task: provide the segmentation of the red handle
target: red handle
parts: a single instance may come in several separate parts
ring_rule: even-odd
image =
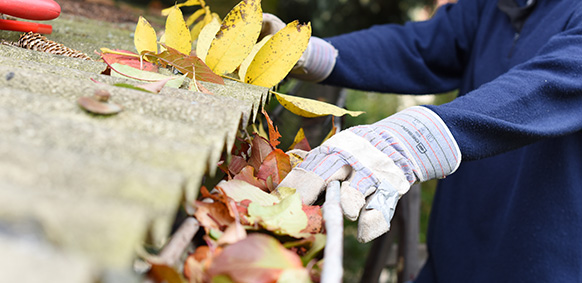
[[[51,20],[56,18],[60,15],[61,9],[58,3],[57,3],[52,0],[0,0],[0,13],[9,15],[20,18],[32,20]]]
[[[52,34],[52,26],[50,25],[34,23],[34,22],[15,21],[11,20],[4,20],[0,19],[0,30],[7,30],[23,32],[30,32],[46,34]]]

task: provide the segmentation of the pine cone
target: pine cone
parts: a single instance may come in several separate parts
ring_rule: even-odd
[[[59,55],[70,57],[83,59],[88,60],[92,60],[89,56],[81,52],[67,47],[62,44],[52,41],[41,35],[37,33],[29,32],[21,35],[19,40],[12,45],[23,48],[28,49]]]

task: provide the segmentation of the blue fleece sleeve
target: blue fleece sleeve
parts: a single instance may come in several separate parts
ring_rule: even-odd
[[[463,160],[479,159],[514,149],[547,138],[562,136],[578,132],[582,129],[582,11],[582,5],[578,5],[577,11],[573,15],[564,31],[553,36],[533,58],[514,67],[508,72],[447,104],[428,107],[438,114],[447,125],[457,141],[463,155]]]
[[[440,8],[430,20],[422,22],[411,22],[404,25],[391,24],[375,26],[368,29],[326,39],[339,51],[336,64],[331,74],[323,83],[363,90],[382,92],[418,94],[436,93],[449,91],[459,87],[460,78],[464,70],[480,15],[480,1],[474,0],[461,0],[456,4],[446,5]]]

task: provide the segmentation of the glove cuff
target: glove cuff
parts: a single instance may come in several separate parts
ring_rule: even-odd
[[[453,136],[446,125],[438,115],[426,107],[418,106],[405,109],[372,125],[385,134],[393,137],[398,140],[408,158],[412,162],[414,167],[413,171],[419,181],[424,181],[436,178],[443,178],[453,173],[459,167],[461,160],[461,152]]]
[[[304,53],[290,74],[291,77],[305,81],[320,82],[327,78],[331,73],[335,65],[338,52],[329,42],[317,37],[311,37],[307,48]]]

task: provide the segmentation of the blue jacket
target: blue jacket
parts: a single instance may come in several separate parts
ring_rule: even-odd
[[[429,258],[415,282],[467,283],[520,282],[582,282],[582,0],[538,0],[518,35],[508,16],[499,10],[496,0],[461,0],[456,4],[441,7],[431,20],[401,25],[384,25],[328,39],[340,53],[332,74],[324,83],[371,91],[418,94],[445,92],[459,88],[459,97],[448,104],[428,107],[438,114],[449,127],[462,152],[463,161],[457,172],[440,181],[432,208],[428,238]]]

